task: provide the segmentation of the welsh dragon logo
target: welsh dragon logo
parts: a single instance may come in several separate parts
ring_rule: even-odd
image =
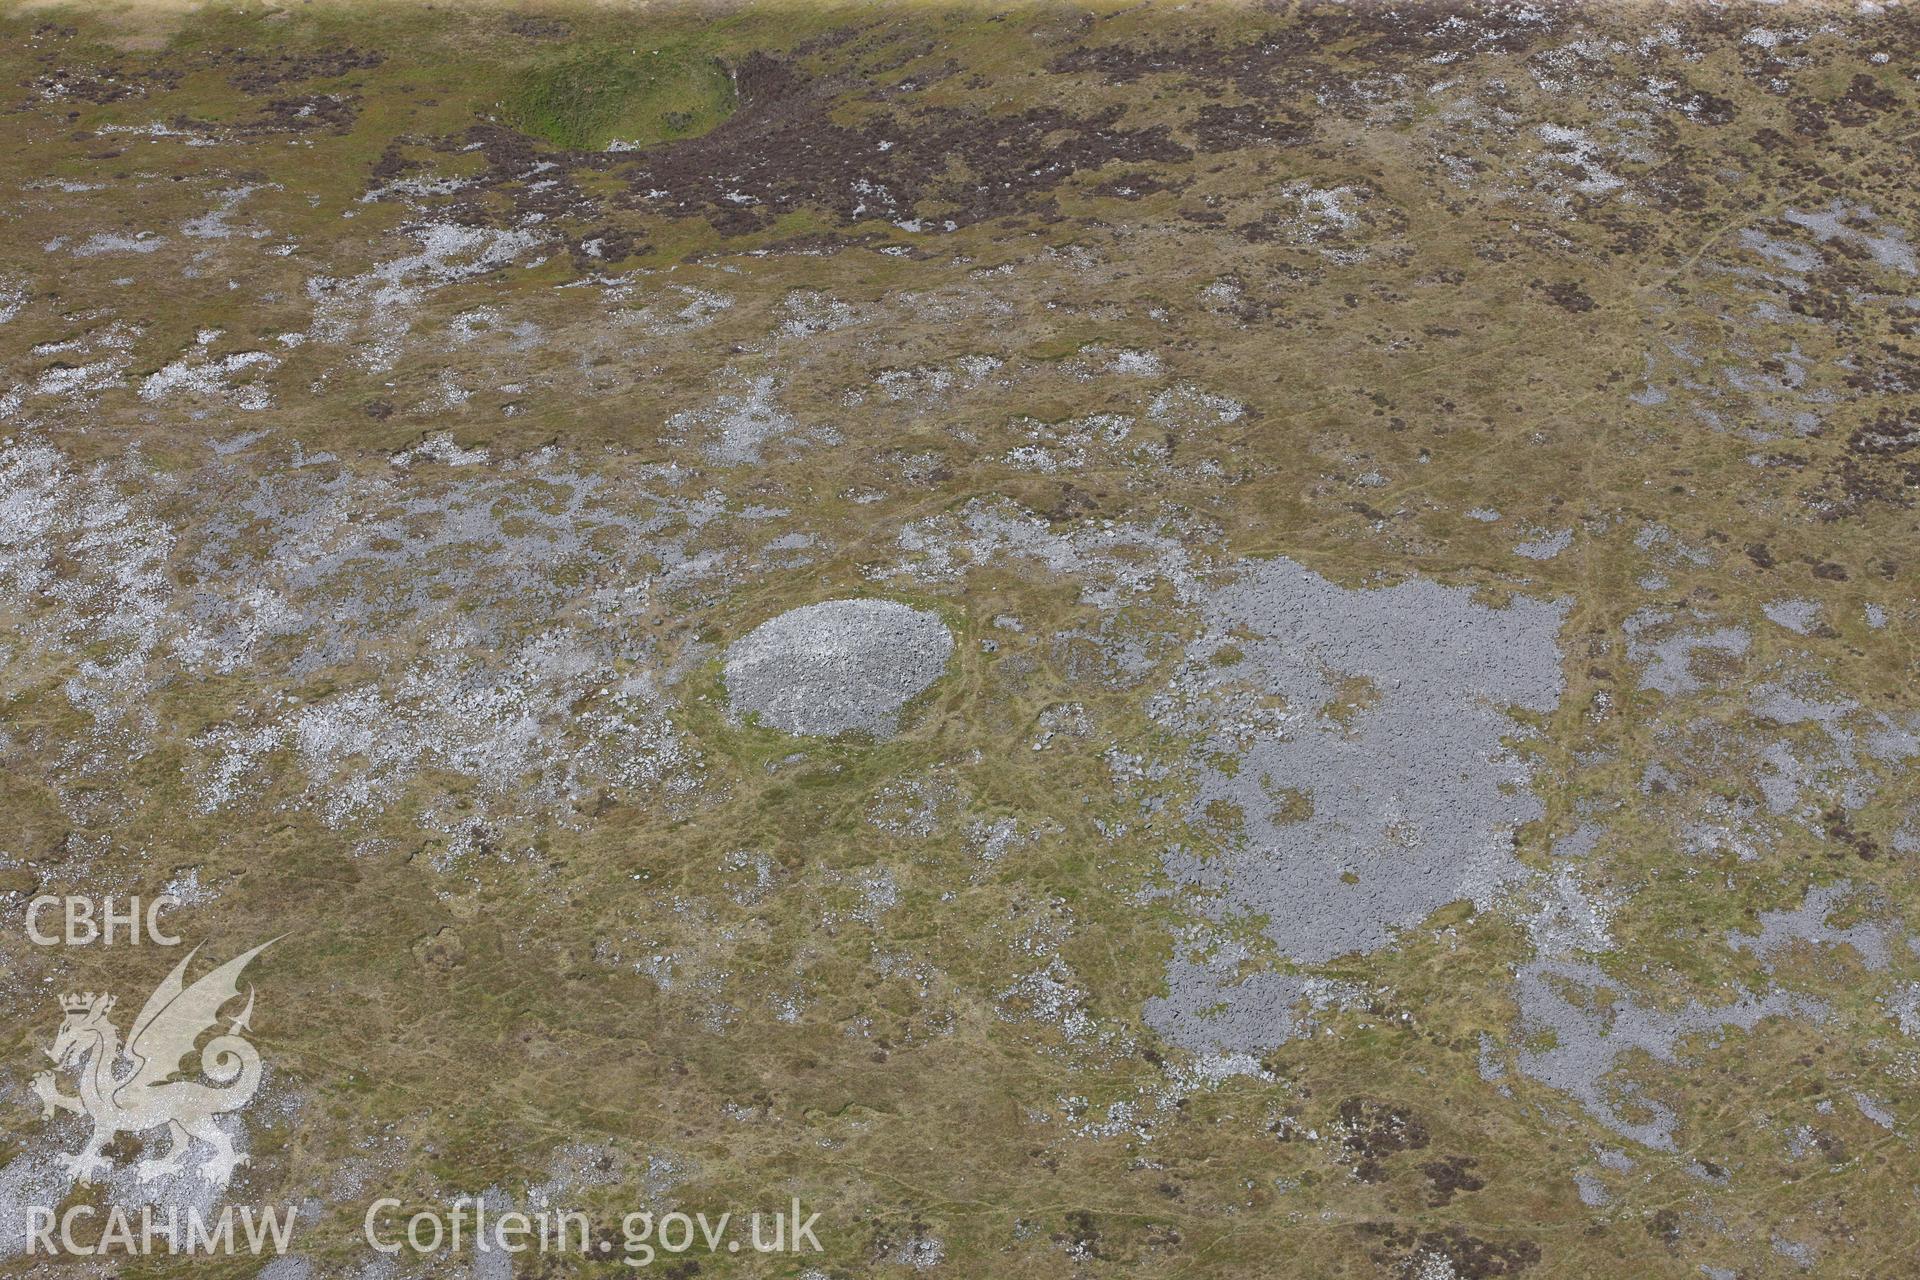
[[[185,1165],[192,1138],[206,1143],[215,1153],[197,1169],[201,1177],[222,1186],[248,1157],[239,1154],[214,1117],[245,1107],[258,1089],[262,1066],[258,1051],[241,1033],[248,1030],[255,997],[249,987],[245,1007],[195,1055],[201,1072],[213,1085],[181,1077],[180,1064],[206,1030],[218,1028],[221,1008],[239,995],[238,980],[245,967],[275,939],[244,953],[187,985],[183,976],[199,947],[195,947],[152,992],[134,1021],[123,1051],[119,1030],[109,1018],[116,998],[104,993],[69,994],[59,998],[65,1016],[49,1053],[60,1072],[78,1069],[78,1095],[61,1093],[55,1071],[39,1071],[31,1082],[47,1119],[60,1109],[91,1118],[95,1129],[82,1150],[64,1159],[69,1172],[85,1183],[112,1164],[101,1152],[120,1132],[141,1133],[165,1126],[171,1143],[164,1154],[140,1161],[136,1170],[141,1181],[178,1173]]]

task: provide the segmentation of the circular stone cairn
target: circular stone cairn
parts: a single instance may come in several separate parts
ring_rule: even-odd
[[[883,739],[896,731],[901,708],[943,674],[953,648],[951,633],[936,614],[886,600],[850,599],[823,602],[790,610],[760,625],[728,648],[723,674],[732,709],[738,714],[753,713],[760,723],[795,735],[826,736],[861,730]]]

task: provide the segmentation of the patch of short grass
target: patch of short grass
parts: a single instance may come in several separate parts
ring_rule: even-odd
[[[710,53],[686,46],[575,52],[531,68],[518,77],[505,103],[509,121],[518,128],[569,149],[603,149],[617,142],[639,146],[702,134],[727,118],[736,102],[731,76],[725,66]]]

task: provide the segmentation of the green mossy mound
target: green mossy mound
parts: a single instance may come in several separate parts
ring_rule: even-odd
[[[703,134],[727,118],[737,101],[729,71],[717,58],[697,49],[670,46],[571,53],[528,70],[519,77],[506,102],[508,122],[517,128],[570,150],[604,149],[617,144],[640,146]]]

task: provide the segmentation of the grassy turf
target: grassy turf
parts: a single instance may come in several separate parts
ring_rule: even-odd
[[[718,59],[693,45],[669,45],[656,48],[610,49],[570,53],[530,69],[518,77],[506,101],[507,118],[515,127],[570,149],[603,149],[617,142],[638,145],[700,135],[729,116],[736,102],[731,75]]]

